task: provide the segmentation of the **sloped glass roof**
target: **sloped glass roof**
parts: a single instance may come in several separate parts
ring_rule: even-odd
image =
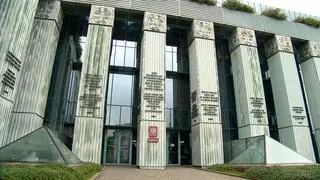
[[[266,136],[260,136],[247,138],[239,140],[232,141],[232,155],[233,159],[228,163],[231,164],[247,165],[258,164],[315,164],[315,163],[305,157],[275,140],[270,137],[265,135]]]
[[[1,148],[0,149],[0,161],[5,162],[30,162],[35,163],[39,162],[46,163],[57,163],[78,164],[82,162],[66,147],[54,133],[50,131],[47,127],[43,126],[37,130]]]

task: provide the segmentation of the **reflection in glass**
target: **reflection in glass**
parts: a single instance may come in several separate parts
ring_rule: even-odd
[[[112,53],[111,51],[110,65],[118,66],[131,67],[136,67],[137,63],[136,53],[137,49],[137,42],[132,41],[118,40],[113,40]]]
[[[122,163],[126,164],[130,163],[131,140],[131,130],[121,130],[113,129],[109,129],[107,130],[106,139],[107,142],[106,147],[106,163]]]
[[[106,121],[107,125],[126,125],[130,126],[132,121],[132,113],[133,113],[132,109],[133,103],[134,81],[134,76],[132,75],[118,74],[114,74],[110,73],[109,78],[109,85],[108,92]]]

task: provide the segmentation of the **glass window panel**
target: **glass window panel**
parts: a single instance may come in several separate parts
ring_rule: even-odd
[[[130,126],[131,124],[131,120],[132,112],[131,107],[123,107],[122,105],[121,110],[121,125],[123,125]]]
[[[172,52],[172,46],[166,46],[166,52]]]
[[[115,52],[116,46],[112,46],[112,48],[110,60],[110,65],[115,65]]]
[[[109,125],[110,124],[111,114],[111,107],[112,106],[108,105],[106,107],[106,125]]]
[[[107,151],[106,155],[107,163],[116,163],[117,161],[118,138],[118,133],[114,130],[107,130],[107,148],[106,152]]]
[[[166,65],[166,70],[168,71],[172,71],[172,53],[170,52],[166,52],[166,63],[165,61]]]
[[[125,66],[128,67],[135,67],[135,50],[137,49],[128,47],[126,48],[125,57]]]
[[[118,40],[113,40],[112,43],[112,45],[116,45],[116,41]]]
[[[126,131],[121,131],[121,135],[120,139],[121,137],[120,150],[120,163],[129,163],[130,151],[130,147],[131,143],[130,145],[131,137],[131,131],[125,130]]]
[[[117,46],[125,46],[126,41],[124,40],[117,40]]]
[[[113,78],[113,74],[109,74],[108,90],[107,99],[107,104],[111,104],[111,96],[112,90]]]
[[[114,74],[112,98],[112,104],[121,105],[128,105],[128,106],[132,105],[132,92],[133,86],[132,88],[133,82],[133,76],[131,75]]]
[[[167,109],[165,110],[166,114],[165,115],[167,127],[171,127],[172,126],[171,123],[171,110],[173,109]]]
[[[119,125],[120,121],[120,106],[111,106],[110,117],[110,125]]]
[[[136,47],[137,45],[137,43],[133,41],[127,41],[127,45],[125,46],[130,47]]]
[[[166,79],[166,108],[173,108],[173,79]]]
[[[177,47],[173,47],[172,50],[173,52],[177,52]]]
[[[125,47],[117,46],[116,45],[115,60],[114,65],[121,66],[125,65],[124,64],[124,63]]]
[[[177,58],[177,53],[172,53],[172,71],[173,71],[177,72],[178,68],[177,70],[178,65]]]
[[[0,149],[0,161],[4,161],[27,162],[34,162],[39,163],[37,162],[56,163],[65,163],[59,151],[54,144],[53,139],[49,136],[48,131],[44,128],[42,128],[12,143],[7,145]]]

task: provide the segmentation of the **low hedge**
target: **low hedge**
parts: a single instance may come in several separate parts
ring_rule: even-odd
[[[261,15],[266,16],[279,20],[287,20],[287,15],[280,10],[282,9],[276,8],[268,8],[264,10],[261,14]]]
[[[226,8],[231,10],[235,10],[249,13],[255,13],[255,9],[252,7],[246,4],[242,3],[238,0],[227,0],[223,2],[222,6]]]
[[[75,167],[59,164],[55,164],[33,165],[19,165],[5,166],[3,170],[3,175],[0,179],[11,180],[49,180],[47,179],[54,180],[86,180],[88,179],[100,171],[103,168],[99,165],[91,163],[85,163],[85,164]]]
[[[221,172],[227,174],[234,175],[251,179],[258,180],[302,180],[300,179],[309,180],[319,180],[320,178],[320,166],[316,165],[310,166],[311,165],[305,166],[300,166],[292,167],[288,166],[286,167],[282,166],[260,167],[244,167],[225,165],[215,165],[210,167],[209,166],[208,170],[216,172]]]
[[[308,17],[303,17],[299,16],[293,21],[295,22],[305,24],[310,26],[317,27],[317,28],[320,27],[320,20],[318,20],[314,18]]]
[[[215,0],[190,0],[196,2],[197,2],[201,4],[206,4],[211,6],[215,6],[217,3],[217,1]]]

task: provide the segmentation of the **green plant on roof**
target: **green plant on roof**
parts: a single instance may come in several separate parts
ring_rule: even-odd
[[[217,1],[215,0],[190,0],[193,1],[197,2],[201,4],[206,4],[211,6],[215,6],[217,3]]]
[[[299,16],[293,21],[295,22],[305,24],[310,26],[317,27],[317,28],[320,27],[320,20],[318,20],[314,18],[310,17],[305,17]]]
[[[233,10],[245,12],[250,13],[255,13],[255,9],[252,7],[246,4],[242,3],[238,0],[227,0],[223,2],[222,6],[228,9]]]
[[[266,16],[279,20],[287,20],[287,15],[284,13],[283,13],[281,9],[277,8],[268,8],[264,10],[261,14],[261,15]]]

